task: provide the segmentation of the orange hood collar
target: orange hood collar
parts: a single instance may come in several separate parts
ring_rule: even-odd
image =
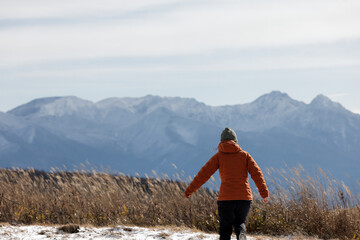
[[[219,143],[218,148],[219,152],[228,153],[233,153],[241,151],[241,149],[239,145],[235,142],[231,140],[227,140]]]

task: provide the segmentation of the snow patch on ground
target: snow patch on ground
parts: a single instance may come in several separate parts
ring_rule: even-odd
[[[40,225],[23,226],[1,225],[0,228],[0,239],[7,240],[26,240],[49,239],[65,239],[69,240],[82,239],[86,239],[90,240],[97,239],[112,239],[135,240],[159,240],[163,239],[168,240],[202,240],[206,239],[211,240],[215,240],[219,239],[218,234],[208,234],[200,232],[194,232],[188,229],[180,230],[182,229],[160,228],[148,228],[124,226],[110,227],[99,228],[91,227],[81,227],[78,233],[69,234],[58,230],[58,228],[53,226],[38,226]],[[254,240],[256,239],[248,236],[248,240]],[[232,239],[235,239],[234,235]]]

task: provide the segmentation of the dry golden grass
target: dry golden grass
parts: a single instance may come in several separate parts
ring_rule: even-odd
[[[360,186],[355,187],[355,193],[351,191],[344,183],[333,178],[319,169],[319,175],[311,176],[300,166],[298,168],[283,170],[268,170],[266,179],[271,190],[271,204],[264,205],[255,200],[253,206],[253,210],[249,213],[247,228],[252,232],[256,232],[275,235],[299,234],[299,236],[314,236],[326,239],[359,239],[360,227],[360,193],[358,190]]]
[[[218,228],[218,218],[216,201],[217,193],[211,190],[202,188],[189,199],[182,197],[187,185],[184,181],[175,181],[166,176],[150,178],[144,178],[104,173],[97,171],[87,172],[83,171],[69,172],[58,170],[48,173],[31,169],[27,170],[17,169],[0,169],[0,222],[35,224],[73,224],[103,226],[108,226],[121,224],[143,226],[169,226],[183,228],[195,228],[203,231],[216,232]],[[248,219],[247,226],[249,233],[276,235],[311,236],[303,238],[299,237],[293,239],[309,239],[316,237],[327,239],[359,239],[360,229],[360,211],[359,192],[354,193],[342,183],[335,180],[322,172],[320,176],[310,176],[300,167],[291,170],[269,171],[266,178],[271,192],[271,201],[266,205],[261,202],[256,194]]]
[[[216,230],[204,226],[202,221],[216,214],[216,193],[206,189],[202,189],[190,200],[182,197],[187,184],[183,182],[166,179],[155,179],[126,176],[95,172],[90,173],[80,172],[68,172],[62,171],[49,173],[33,170],[27,170],[17,169],[13,170],[1,169],[0,174],[0,196],[4,196],[0,200],[0,222],[18,222],[28,224],[34,223],[53,224],[91,224],[97,226],[120,224],[127,224],[143,226],[172,225],[197,227],[204,230]]]

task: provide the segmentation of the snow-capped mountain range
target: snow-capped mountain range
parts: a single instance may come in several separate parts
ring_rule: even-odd
[[[285,163],[291,167],[299,163],[308,169],[314,169],[319,166],[337,176],[344,177],[346,173],[357,179],[360,171],[360,115],[353,113],[322,95],[318,96],[309,104],[294,100],[284,93],[275,91],[260,97],[251,103],[216,107],[206,105],[193,99],[174,97],[147,96],[140,98],[110,98],[95,103],[72,96],[37,99],[4,113],[0,111],[0,167],[30,167],[47,170],[53,167],[65,166],[69,169],[86,162],[96,166],[102,166],[129,174],[159,172],[170,174],[184,170],[189,175],[196,173],[203,164],[215,153],[222,129],[228,126],[236,130],[240,146],[251,154],[262,168],[268,167],[283,168]]]

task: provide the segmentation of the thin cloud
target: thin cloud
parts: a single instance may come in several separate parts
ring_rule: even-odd
[[[13,1],[0,0],[1,4],[0,13],[0,20],[31,19],[72,18],[78,18],[92,16],[92,17],[122,14],[122,13],[148,9],[153,7],[171,4],[187,0],[138,0],[128,1],[106,0],[99,1],[97,0],[65,0],[59,1],[37,0],[27,1],[29,0],[11,0]]]
[[[7,69],[14,73],[11,75],[32,76],[48,74],[50,77],[54,75],[73,74],[74,71],[79,73],[83,70],[84,76],[95,69],[100,72],[109,72],[113,73],[120,72],[133,72],[140,71],[144,72],[179,71],[187,72],[206,71],[210,72],[214,71],[253,70],[286,69],[312,69],[328,67],[360,66],[360,52],[352,51],[359,44],[359,40],[353,41],[340,42],[332,44],[319,44],[294,47],[255,48],[235,50],[231,49],[224,49],[194,54],[185,54],[157,56],[121,56],[101,57],[97,56],[93,57],[84,57],[68,59],[55,59],[44,62],[34,60],[30,63],[24,64],[19,67],[18,65],[0,66],[0,69]]]
[[[162,56],[203,54],[222,49],[231,50],[293,46],[309,44],[334,42],[345,39],[355,39],[360,38],[360,30],[357,25],[360,20],[360,6],[359,1],[264,1],[256,3],[248,1],[244,2],[234,1],[214,1],[208,2],[198,1],[194,4],[187,2],[178,8],[164,8],[156,14],[151,14],[151,10],[155,5],[158,9],[169,3],[159,1],[138,1],[121,4],[109,0],[108,4],[97,1],[43,1],[32,2],[29,10],[18,2],[5,4],[0,15],[13,19],[26,18],[43,18],[60,17],[64,19],[64,25],[59,19],[55,25],[43,24],[18,26],[15,28],[3,26],[0,31],[0,66],[25,64],[40,61],[91,58],[99,58],[115,56]],[[145,12],[133,18],[116,18],[116,14],[137,11],[142,9],[149,9],[149,13]],[[80,21],[69,24],[74,16],[97,20]],[[176,5],[180,1],[171,1]]]
[[[328,97],[332,99],[336,99],[344,97],[349,95],[349,93],[333,93],[335,94],[331,94],[327,95]]]

